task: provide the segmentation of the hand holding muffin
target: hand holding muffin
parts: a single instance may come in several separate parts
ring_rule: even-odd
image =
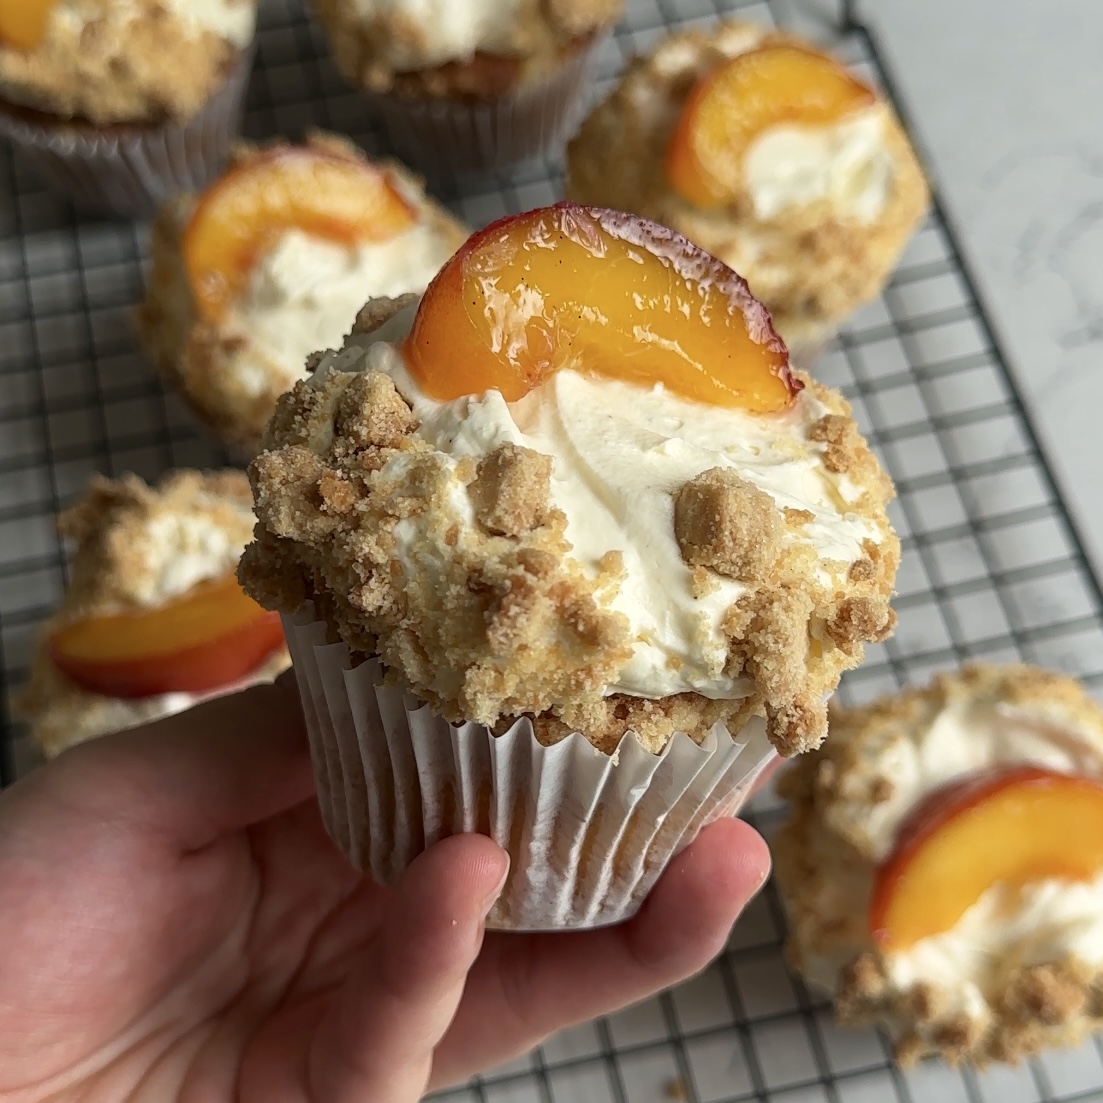
[[[358,1100],[415,1103],[425,1091],[453,1085],[527,1050],[559,1028],[616,1010],[698,971],[722,947],[734,918],[766,878],[766,847],[749,826],[733,821],[714,826],[680,857],[636,920],[616,929],[556,938],[483,935],[482,917],[498,894],[507,860],[491,840],[472,836],[449,839],[422,857],[392,890],[365,881],[336,851],[320,824],[297,700],[286,684],[245,691],[152,726],[77,747],[0,796],[0,883],[20,889],[0,895],[0,974],[20,998],[0,1003],[0,1090],[29,1103],[56,1101],[60,1084],[72,1097],[119,1100],[201,1098],[270,1103],[275,1099]]]

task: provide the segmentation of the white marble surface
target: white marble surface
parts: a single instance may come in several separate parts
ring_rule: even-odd
[[[859,13],[875,29],[951,216],[1011,367],[1028,402],[1044,448],[1092,557],[1097,577],[1103,575],[1103,243],[1103,2],[1090,0],[866,0]]]

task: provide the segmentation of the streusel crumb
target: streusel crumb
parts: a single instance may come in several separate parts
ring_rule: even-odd
[[[768,577],[781,552],[785,523],[772,498],[729,468],[713,468],[690,480],[675,494],[674,531],[683,557],[689,565],[708,567],[720,574],[736,579],[758,581]]]
[[[97,124],[186,122],[196,114],[227,75],[239,52],[234,45],[211,32],[191,27],[160,0],[129,0],[128,4],[104,3],[99,17],[86,20],[56,18],[48,20],[46,39],[33,50],[21,51],[0,46],[0,95],[7,101],[65,119],[76,119]],[[244,7],[255,7],[255,0],[236,0]],[[87,13],[96,6],[84,5]]]

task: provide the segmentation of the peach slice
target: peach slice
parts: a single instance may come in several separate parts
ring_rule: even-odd
[[[45,37],[49,17],[57,0],[11,0],[0,4],[0,44],[21,51],[29,51],[35,49]]]
[[[763,413],[784,412],[804,385],[790,374],[786,348],[774,331],[767,312],[736,273],[670,229],[618,212],[563,203],[500,220],[473,236],[445,266],[424,294],[404,349],[409,369],[424,392],[444,401],[497,388],[507,401],[517,401],[562,367],[652,387],[655,383],[693,401]]]
[[[294,228],[330,241],[347,244],[390,239],[413,223],[417,214],[381,169],[367,162],[334,151],[298,147],[275,149],[246,160],[214,184],[200,200],[185,229],[183,249],[189,280],[199,311],[216,322],[246,283],[251,268],[284,231]]]
[[[62,627],[50,640],[50,653],[55,666],[80,687],[105,695],[126,698],[146,697],[173,692],[203,693],[229,685],[251,674],[284,643],[279,615],[266,612],[242,591],[233,575],[220,580],[201,584],[172,601],[152,610],[87,618]]]
[[[783,124],[814,126],[830,125],[875,102],[875,92],[830,57],[794,45],[780,44],[757,48],[732,58],[704,77],[690,93],[666,150],[666,172],[669,183],[680,196],[700,208],[714,208],[730,202],[740,190],[743,158],[754,139],[767,128]]]
[[[1103,871],[1103,782],[1031,766],[1024,766],[992,771],[944,786],[922,802],[903,824],[892,852],[877,870],[868,919],[872,936],[885,952],[905,950],[920,940],[950,930],[987,889],[999,883],[1018,886],[1042,879],[1089,880]]]

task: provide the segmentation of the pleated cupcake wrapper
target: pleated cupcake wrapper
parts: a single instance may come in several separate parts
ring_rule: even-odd
[[[387,93],[367,93],[370,107],[383,126],[393,150],[402,159],[430,174],[483,173],[516,165],[548,151],[559,151],[579,123],[601,48],[609,34],[601,34],[577,49],[555,74],[491,101],[434,98],[419,99]]]
[[[491,837],[510,853],[512,865],[504,891],[487,920],[490,927],[511,930],[581,929],[619,922],[633,916],[669,861],[711,821],[737,813],[774,752],[757,717],[734,737],[718,725],[701,746],[679,733],[659,756],[646,751],[633,734],[625,737],[613,756],[600,753],[578,732],[550,748],[539,744],[527,719],[500,736],[477,724],[452,725],[397,687],[382,685],[383,671],[375,660],[356,663],[344,643],[327,643],[327,628],[309,605],[283,623],[301,693],[323,818],[330,836],[355,866],[383,883],[393,883],[420,852],[438,840],[457,833],[476,832]]]
[[[142,218],[152,215],[163,202],[179,193],[202,190],[224,167],[231,144],[239,133],[244,97],[254,59],[252,48],[238,55],[224,81],[198,113],[185,124],[104,127],[61,121],[42,122],[0,105],[0,135],[6,135],[36,166],[45,179],[80,208],[123,218]]]

